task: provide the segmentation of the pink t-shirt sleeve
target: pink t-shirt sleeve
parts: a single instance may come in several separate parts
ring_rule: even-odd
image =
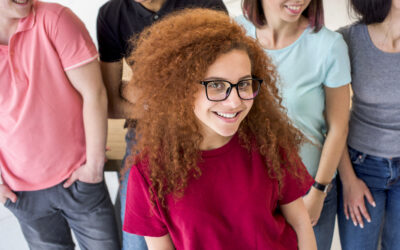
[[[146,236],[158,237],[166,235],[168,231],[160,215],[159,206],[156,202],[153,206],[151,202],[149,190],[149,182],[143,175],[140,170],[140,166],[133,166],[131,169],[128,182],[125,215],[123,226],[123,230],[129,233]]]
[[[305,195],[310,188],[314,181],[314,180],[308,172],[305,167],[298,155],[295,160],[295,164],[297,165],[298,171],[301,177],[301,178],[296,177],[290,172],[285,169],[285,176],[283,180],[283,187],[281,191],[281,198],[278,203],[281,205],[287,204]]]
[[[98,56],[96,48],[83,22],[68,8],[64,8],[59,14],[58,20],[50,27],[51,37],[55,48],[58,53],[60,60],[65,71],[76,68],[94,60]]]

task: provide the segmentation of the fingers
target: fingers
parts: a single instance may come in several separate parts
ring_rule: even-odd
[[[376,204],[371,193],[367,187],[366,190],[365,189],[364,194],[367,200],[371,206],[376,207]]]
[[[4,185],[0,185],[0,192],[1,202],[4,204],[6,202],[7,198],[11,200],[14,204],[15,203],[17,199],[17,195],[13,192],[6,186]]]
[[[68,188],[78,179],[75,174],[72,174],[71,177],[66,180],[63,185],[64,188]]]
[[[348,219],[349,221],[349,211],[350,209],[348,205],[346,204],[344,204],[344,213],[347,221]]]
[[[354,226],[357,226],[357,219],[354,212],[352,207],[350,205],[349,207],[350,217],[353,222]]]
[[[360,205],[359,208],[360,211],[362,215],[369,223],[371,222],[371,218],[366,208],[364,203]]]

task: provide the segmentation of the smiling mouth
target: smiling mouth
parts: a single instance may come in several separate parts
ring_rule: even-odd
[[[290,10],[294,11],[298,11],[302,8],[299,6],[286,6],[286,8],[288,8]]]
[[[26,4],[30,1],[28,0],[13,0],[11,1],[17,4]]]
[[[232,113],[227,113],[217,112],[213,112],[216,114],[221,117],[231,119],[236,117],[240,112]]]

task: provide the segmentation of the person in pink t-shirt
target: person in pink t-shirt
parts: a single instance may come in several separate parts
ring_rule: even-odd
[[[276,85],[276,72],[260,46],[251,38],[245,36],[245,31],[224,13],[206,9],[192,9],[183,11],[165,18],[144,31],[139,39],[133,42],[135,48],[129,60],[141,62],[132,66],[133,77],[127,87],[129,91],[138,91],[134,111],[143,114],[137,125],[137,143],[131,152],[137,152],[128,182],[126,213],[123,228],[126,232],[144,236],[149,249],[275,249],[316,249],[316,244],[310,220],[302,199],[313,182],[296,153],[303,138],[301,133],[291,125],[281,106]]]
[[[0,193],[0,202],[17,217],[24,235],[31,249],[74,249],[71,233],[72,228],[82,249],[119,249],[118,234],[112,205],[103,178],[103,169],[105,153],[107,100],[97,59],[97,51],[84,25],[69,9],[57,4],[28,0],[0,0]]]

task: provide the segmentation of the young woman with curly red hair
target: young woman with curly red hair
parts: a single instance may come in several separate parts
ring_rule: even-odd
[[[246,36],[244,31],[224,13],[210,10],[195,9],[181,12],[168,17],[144,31],[135,44],[130,60],[140,62],[132,65],[133,75],[128,87],[141,94],[135,102],[136,112],[141,114],[137,127],[137,144],[133,150],[140,153],[136,158],[129,177],[124,228],[126,232],[145,236],[149,249],[265,249],[317,249],[311,225],[302,198],[313,182],[296,154],[302,139],[301,133],[292,126],[283,111],[275,84],[275,71],[265,53],[253,39]]]

